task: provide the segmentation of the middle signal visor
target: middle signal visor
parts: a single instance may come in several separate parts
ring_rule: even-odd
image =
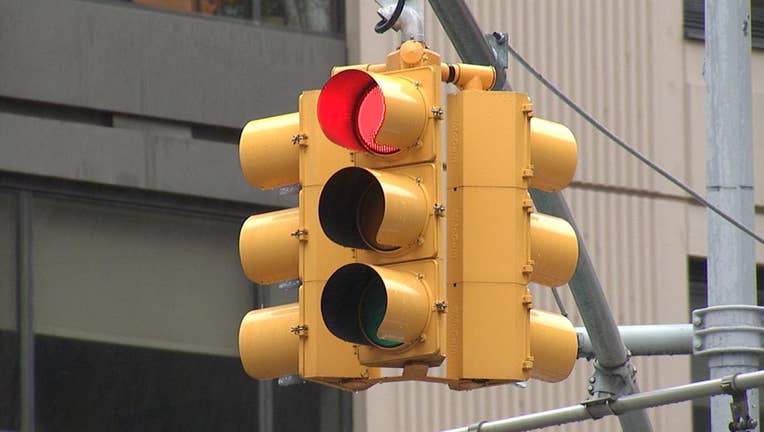
[[[415,178],[405,174],[354,167],[347,167],[336,172],[326,183],[321,194],[319,204],[319,218],[323,231],[334,242],[347,247],[384,252],[389,252],[415,245],[425,228],[429,214],[427,194],[421,184]]]
[[[336,144],[354,151],[361,151],[379,155],[389,155],[414,146],[418,143],[427,121],[428,114],[426,100],[418,82],[405,76],[392,76],[349,69],[336,74],[324,85],[318,100],[317,115],[321,128],[326,136]]]

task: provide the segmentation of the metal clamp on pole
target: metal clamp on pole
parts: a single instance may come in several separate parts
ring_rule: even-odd
[[[593,363],[595,371],[589,379],[588,391],[595,399],[605,398],[622,395],[629,394],[628,388],[630,383],[632,383],[636,374],[636,370],[630,362],[625,363],[620,366],[612,368],[603,367],[597,359]]]
[[[764,318],[764,307],[747,305],[719,305],[693,311],[693,323],[694,332],[693,355],[702,356],[713,354],[727,354],[746,353],[758,355],[764,355],[764,349],[762,345],[762,336],[764,336],[764,327],[759,326]],[[721,345],[718,341],[726,339],[725,338],[736,342],[732,345],[727,344]]]
[[[592,419],[597,420],[606,416],[613,415],[617,415],[610,406],[610,403],[615,401],[615,399],[611,397],[603,397],[601,398],[591,399],[581,402],[584,407]]]
[[[721,388],[725,393],[731,395],[733,400],[730,405],[732,420],[729,424],[729,430],[733,432],[738,431],[745,431],[754,430],[757,426],[757,422],[750,417],[747,394],[747,390],[743,389],[738,389],[734,382],[737,375],[738,374],[722,378]]]
[[[468,426],[467,431],[468,432],[480,432],[482,428],[483,424],[487,423],[487,421],[482,421],[475,423]]]

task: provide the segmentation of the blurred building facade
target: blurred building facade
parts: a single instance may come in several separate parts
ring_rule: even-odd
[[[296,111],[300,89],[320,87],[332,65],[346,62],[342,2],[321,1],[322,10],[291,9],[280,1],[90,1],[13,0],[0,2],[0,285],[0,430],[47,431],[125,430],[338,430],[351,423],[350,395],[312,385],[282,387],[249,379],[242,371],[237,350],[238,324],[248,309],[296,299],[296,290],[255,286],[244,278],[238,260],[238,234],[242,221],[251,214],[295,204],[295,197],[261,193],[248,185],[240,173],[237,144],[241,128],[249,119]]]
[[[0,0],[0,311],[0,431],[179,430],[336,431],[436,430],[574,404],[584,399],[591,365],[580,359],[572,376],[562,384],[529,383],[528,389],[506,386],[458,393],[433,384],[407,383],[379,385],[355,396],[310,384],[287,386],[250,380],[240,369],[236,338],[240,318],[251,308],[295,301],[293,286],[255,286],[244,278],[238,263],[237,242],[240,223],[251,214],[294,205],[296,197],[252,189],[239,173],[237,141],[241,127],[250,119],[296,111],[299,91],[320,87],[336,64],[378,62],[398,43],[398,34],[374,34],[376,4],[372,1],[290,0]],[[483,30],[508,32],[514,46],[560,88],[638,149],[699,191],[704,191],[703,50],[696,1],[520,0],[473,0],[468,3]],[[567,124],[578,137],[580,162],[575,181],[566,194],[619,324],[687,323],[691,309],[704,306],[705,210],[596,132],[511,60],[509,76],[515,89],[531,94],[538,115]],[[635,359],[642,390],[681,384],[702,376],[702,367],[685,356]],[[705,406],[700,401],[650,410],[655,430],[704,430]],[[764,118],[764,51],[753,49],[753,119]],[[428,7],[425,28],[430,46],[450,62],[460,61]],[[755,172],[757,233],[764,231],[764,176]],[[764,124],[754,120],[754,167],[764,167]],[[617,430],[617,421],[609,419],[562,427],[567,431]],[[535,303],[554,310],[551,294],[535,286]],[[580,325],[571,297],[561,289],[566,306]],[[757,261],[764,264],[764,249],[757,245]],[[764,12],[764,2],[753,0],[753,7]]]
[[[703,1],[517,0],[472,0],[467,2],[483,32],[508,32],[513,46],[548,79],[622,138],[702,194],[705,190]],[[669,183],[602,136],[510,58],[510,80],[515,90],[529,93],[538,116],[566,124],[576,135],[579,146],[579,163],[574,181],[564,194],[589,250],[615,318],[618,324],[689,323],[691,308],[705,307],[706,210]],[[576,404],[588,397],[586,386],[593,365],[579,359],[572,375],[560,385],[531,381],[526,389],[508,386],[459,393],[428,384],[408,383],[378,386],[356,397],[355,404],[367,414],[355,417],[363,423],[355,430],[370,432],[389,430],[438,430]],[[764,118],[763,1],[752,2],[753,42],[752,60],[754,168],[757,233],[764,231],[764,125],[756,119]],[[703,378],[703,359],[692,366],[689,356],[635,358],[641,390],[658,389]],[[348,39],[349,62],[376,62],[399,41],[396,35],[386,35],[386,44],[371,30],[376,19],[363,5],[356,11],[348,7],[348,34],[357,29],[361,37]],[[697,401],[649,410],[655,430],[707,430],[707,401]],[[448,62],[460,61],[434,16],[427,7],[425,32],[429,43]],[[612,418],[549,429],[571,431],[619,431],[617,420]],[[556,310],[551,294],[543,287],[534,287],[534,302],[549,310]],[[561,288],[564,303],[578,325],[582,325],[570,294]],[[764,263],[764,248],[757,244],[757,263]],[[759,287],[764,283],[760,268]]]

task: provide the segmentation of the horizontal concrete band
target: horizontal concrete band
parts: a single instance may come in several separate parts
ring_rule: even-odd
[[[249,119],[296,111],[300,90],[320,88],[329,75],[332,66],[345,63],[345,41],[339,37],[264,26],[250,21],[216,18],[190,14],[170,13],[119,2],[10,0],[0,2],[0,96],[201,124],[241,128]]]
[[[242,176],[239,164],[238,146],[210,141],[153,134],[143,131],[99,126],[0,113],[0,171],[5,171],[125,187],[266,205],[287,207],[296,205],[295,195],[280,196],[277,191],[261,191],[250,186]]]

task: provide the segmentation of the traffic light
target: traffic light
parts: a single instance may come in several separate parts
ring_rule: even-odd
[[[259,380],[291,374],[344,389],[359,390],[378,382],[412,379],[444,383],[461,390],[534,378],[554,382],[568,377],[577,354],[577,338],[571,323],[560,315],[534,309],[528,282],[558,287],[569,280],[575,269],[579,247],[572,226],[560,219],[535,212],[528,188],[557,191],[571,182],[577,159],[575,138],[565,126],[533,117],[531,102],[525,93],[483,91],[491,87],[495,75],[491,67],[441,64],[439,55],[411,40],[389,55],[385,64],[337,67],[321,91],[305,91],[300,98],[300,112],[251,122],[242,133],[240,153],[245,177],[258,188],[272,188],[300,182],[299,207],[250,217],[243,226],[240,238],[241,263],[247,277],[260,284],[298,278],[301,283],[298,303],[252,311],[243,320],[239,335],[242,363],[248,373]],[[445,182],[441,137],[445,111],[440,107],[442,81],[453,82],[463,91],[448,96],[447,130],[448,176]],[[426,376],[428,368],[440,365],[447,356],[446,378]],[[379,367],[403,368],[402,376],[380,377]]]
[[[445,356],[445,292],[443,284],[442,219],[444,209],[441,190],[443,185],[441,146],[441,64],[438,54],[425,49],[422,44],[410,41],[388,57],[384,73],[344,68],[337,71],[324,86],[318,100],[318,121],[325,135],[353,158],[353,165],[335,171],[323,187],[319,202],[319,217],[322,229],[333,242],[355,252],[355,261],[336,268],[326,282],[321,299],[321,314],[328,329],[338,338],[357,345],[359,361],[364,365],[405,368],[440,365]]]
[[[300,183],[299,207],[251,216],[243,225],[239,241],[241,263],[246,276],[254,282],[263,284],[299,278],[300,284],[298,303],[255,310],[248,313],[242,321],[239,334],[239,347],[242,364],[247,374],[257,379],[269,379],[287,375],[299,375],[305,379],[349,390],[362,390],[372,385],[379,371],[359,364],[354,346],[333,336],[321,320],[320,301],[324,285],[334,269],[353,261],[352,251],[334,244],[323,233],[318,222],[318,201],[322,186],[332,172],[351,163],[349,155],[327,140],[321,131],[316,118],[318,91],[307,91],[300,96],[300,112],[250,122],[244,129],[240,141],[240,161],[245,178],[257,188],[267,189]]]
[[[565,284],[574,272],[578,255],[577,239],[571,226],[564,220],[535,212],[528,187],[554,192],[566,186],[574,175],[577,156],[575,138],[563,125],[532,117],[532,103],[526,94],[513,92],[490,92],[466,90],[448,97],[448,193],[448,248],[447,271],[448,299],[448,358],[446,375],[452,388],[465,389],[535,378],[555,382],[568,376],[576,359],[577,343],[575,332],[569,321],[560,315],[534,310],[528,283],[533,282],[553,286]]]

